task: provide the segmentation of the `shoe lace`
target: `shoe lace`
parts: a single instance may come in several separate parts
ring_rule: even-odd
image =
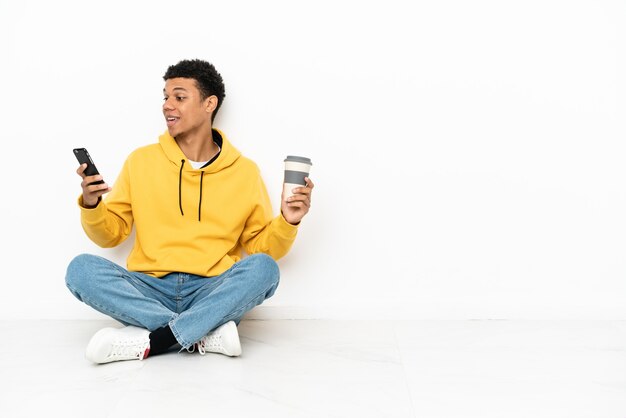
[[[221,349],[222,345],[222,339],[220,334],[216,333],[210,333],[204,337],[196,344],[198,351],[202,356],[208,352],[213,352]]]

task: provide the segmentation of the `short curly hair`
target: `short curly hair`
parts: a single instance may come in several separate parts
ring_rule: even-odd
[[[194,79],[201,94],[202,101],[213,94],[218,98],[217,106],[212,115],[212,121],[214,120],[217,113],[223,102],[225,95],[225,88],[222,77],[213,65],[209,62],[197,59],[191,60],[183,60],[174,65],[169,66],[163,77],[165,81],[172,78],[187,78]]]

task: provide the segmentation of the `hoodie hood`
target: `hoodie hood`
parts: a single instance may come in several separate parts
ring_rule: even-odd
[[[213,129],[213,140],[220,146],[221,150],[217,158],[213,160],[211,164],[205,167],[199,169],[195,169],[187,162],[188,158],[184,154],[172,136],[167,131],[159,137],[159,143],[167,157],[176,167],[181,168],[183,173],[190,173],[193,175],[200,175],[201,172],[208,174],[218,172],[232,165],[242,154],[229,142],[224,133],[217,129]]]
[[[182,203],[183,189],[183,177],[198,177],[198,221],[201,222],[201,217],[204,174],[208,175],[216,173],[234,164],[242,154],[230,143],[222,132],[216,129],[212,129],[213,139],[221,149],[218,155],[205,166],[198,169],[193,168],[173,137],[167,131],[159,137],[159,143],[165,154],[172,164],[174,164],[179,170],[178,195],[178,199],[181,216],[185,216]]]

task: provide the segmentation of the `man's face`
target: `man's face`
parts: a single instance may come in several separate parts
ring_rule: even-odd
[[[172,137],[183,136],[192,134],[206,124],[210,126],[211,108],[210,98],[201,101],[201,94],[194,79],[186,78],[174,78],[166,80],[164,90],[163,88],[164,97],[163,112],[169,132]]]

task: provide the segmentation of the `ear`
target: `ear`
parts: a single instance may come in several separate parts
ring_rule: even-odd
[[[204,103],[205,111],[212,114],[215,110],[218,104],[218,100],[217,96],[213,95],[208,97],[204,100]]]

